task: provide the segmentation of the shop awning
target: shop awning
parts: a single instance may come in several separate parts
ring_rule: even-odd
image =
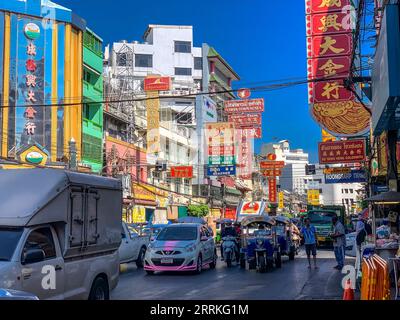
[[[366,201],[374,202],[377,203],[377,202],[381,202],[384,204],[396,203],[400,203],[400,192],[388,191],[390,192],[385,192],[366,199]]]
[[[135,199],[134,202],[134,204],[139,205],[146,206],[157,207],[157,202],[148,200]]]

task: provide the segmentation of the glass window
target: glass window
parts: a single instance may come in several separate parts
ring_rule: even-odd
[[[192,69],[190,68],[175,68],[175,75],[182,76],[191,76],[192,74]]]
[[[135,67],[142,67],[151,68],[153,65],[153,56],[148,54],[136,54],[135,57]]]
[[[175,181],[175,192],[180,193],[181,185],[181,178],[176,178]]]
[[[194,69],[197,70],[202,70],[203,66],[202,59],[202,57],[194,57]]]
[[[0,261],[10,261],[14,253],[16,247],[20,239],[23,232],[22,228],[15,229],[11,228],[1,228],[0,231]]]
[[[189,41],[175,41],[175,52],[184,53],[191,53],[191,42]]]
[[[196,240],[197,238],[197,227],[186,227],[175,226],[171,227],[167,227],[161,230],[157,238],[158,241],[187,241]]]
[[[29,249],[42,249],[45,255],[45,260],[55,258],[56,256],[56,252],[53,237],[50,228],[42,228],[32,231],[29,235],[24,247],[23,252],[23,256]]]

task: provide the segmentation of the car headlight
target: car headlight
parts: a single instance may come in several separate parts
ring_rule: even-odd
[[[194,252],[196,249],[196,245],[194,244],[190,244],[192,245],[189,245],[185,247],[186,252]]]

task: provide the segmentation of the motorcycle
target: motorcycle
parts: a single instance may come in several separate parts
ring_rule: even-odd
[[[236,238],[232,236],[227,236],[223,238],[222,239],[222,246],[223,250],[224,260],[227,264],[227,266],[228,268],[232,266],[232,262],[233,260],[236,256]]]

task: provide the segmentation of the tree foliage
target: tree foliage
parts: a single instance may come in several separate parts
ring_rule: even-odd
[[[189,205],[188,208],[188,214],[189,216],[198,217],[204,217],[208,215],[209,211],[209,209],[208,205]]]

